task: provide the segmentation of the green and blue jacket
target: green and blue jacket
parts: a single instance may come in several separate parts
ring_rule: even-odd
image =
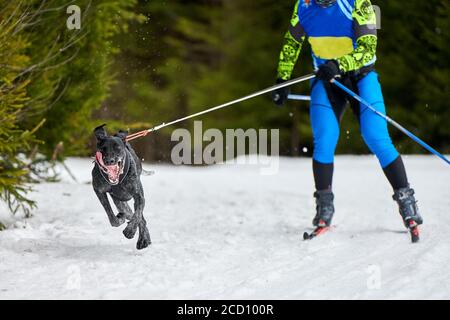
[[[313,63],[315,68],[329,60],[336,60],[339,64],[340,70],[344,73],[358,70],[364,67],[373,65],[376,60],[377,35],[376,30],[376,16],[370,0],[337,0],[331,7],[323,8],[316,4],[314,0],[298,0],[295,6],[289,29],[286,34],[278,65],[278,77],[284,80],[290,79],[293,70],[305,39],[311,44]]]

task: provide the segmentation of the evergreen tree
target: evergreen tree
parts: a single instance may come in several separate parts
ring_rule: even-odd
[[[91,114],[106,97],[113,79],[113,74],[110,69],[110,61],[117,50],[111,41],[114,35],[126,29],[128,19],[141,19],[130,11],[136,0],[125,0],[77,1],[82,13],[80,30],[69,30],[65,24],[69,16],[65,9],[74,2],[69,0],[29,1],[9,1],[1,1],[0,15],[0,198],[6,201],[13,212],[20,208],[28,212],[35,203],[26,197],[30,182],[36,181],[42,172],[35,164],[43,160],[35,156],[40,153],[44,153],[48,159],[57,157],[63,143],[67,146],[65,155],[86,154],[88,138],[91,134],[93,126]]]
[[[28,54],[32,64],[37,66],[30,71],[31,81],[28,94],[33,98],[32,103],[44,112],[37,116],[43,116],[46,120],[46,124],[38,133],[38,137],[45,143],[41,149],[48,155],[52,154],[55,148],[60,142],[64,143],[66,155],[86,155],[87,139],[92,133],[93,123],[91,117],[93,110],[98,109],[107,96],[113,80],[114,75],[110,68],[111,60],[118,50],[113,41],[113,36],[127,30],[127,19],[141,19],[130,11],[135,4],[136,0],[103,0],[99,1],[81,0],[76,2],[81,11],[81,29],[68,30],[66,22],[70,15],[65,10],[72,2],[65,0],[54,0],[45,2],[37,1],[34,7],[39,13],[36,23],[26,30],[31,42]],[[29,120],[32,124],[37,120],[30,116]]]
[[[25,53],[30,44],[28,40],[20,31],[29,20],[23,16],[22,6],[16,7],[11,0],[2,8],[0,20],[0,144],[0,199],[6,202],[12,212],[16,212],[21,207],[26,213],[34,206],[34,202],[26,198],[25,194],[28,189],[26,184],[29,180],[30,171],[27,163],[19,153],[28,152],[32,143],[36,142],[33,132],[19,127],[20,120],[24,118],[26,113],[32,111],[26,108],[26,104],[29,100],[27,93],[28,79],[21,77],[21,73],[29,64],[29,58]]]

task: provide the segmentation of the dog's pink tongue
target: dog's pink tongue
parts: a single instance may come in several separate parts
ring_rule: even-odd
[[[101,166],[105,167],[105,165],[103,161],[102,153],[99,151],[97,151],[96,154],[96,159]]]

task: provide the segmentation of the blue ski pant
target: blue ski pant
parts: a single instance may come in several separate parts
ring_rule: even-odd
[[[339,124],[344,108],[336,110],[336,106],[331,103],[323,82],[319,80],[314,80],[311,95],[310,117],[313,134],[314,144],[313,159],[319,163],[328,164],[333,163],[336,146],[338,142],[340,129]],[[375,154],[379,161],[383,169],[394,161],[399,155],[396,149],[393,145],[388,132],[387,121],[376,114],[363,105],[358,104],[359,109],[356,113],[358,114],[361,134],[370,151]],[[359,95],[381,113],[385,114],[385,106],[382,92],[376,71],[372,71],[355,83]],[[353,99],[348,97],[348,100]]]

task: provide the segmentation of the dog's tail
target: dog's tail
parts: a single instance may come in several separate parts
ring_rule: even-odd
[[[155,174],[155,171],[151,170],[148,170],[142,169],[142,175],[145,176],[150,176]]]

